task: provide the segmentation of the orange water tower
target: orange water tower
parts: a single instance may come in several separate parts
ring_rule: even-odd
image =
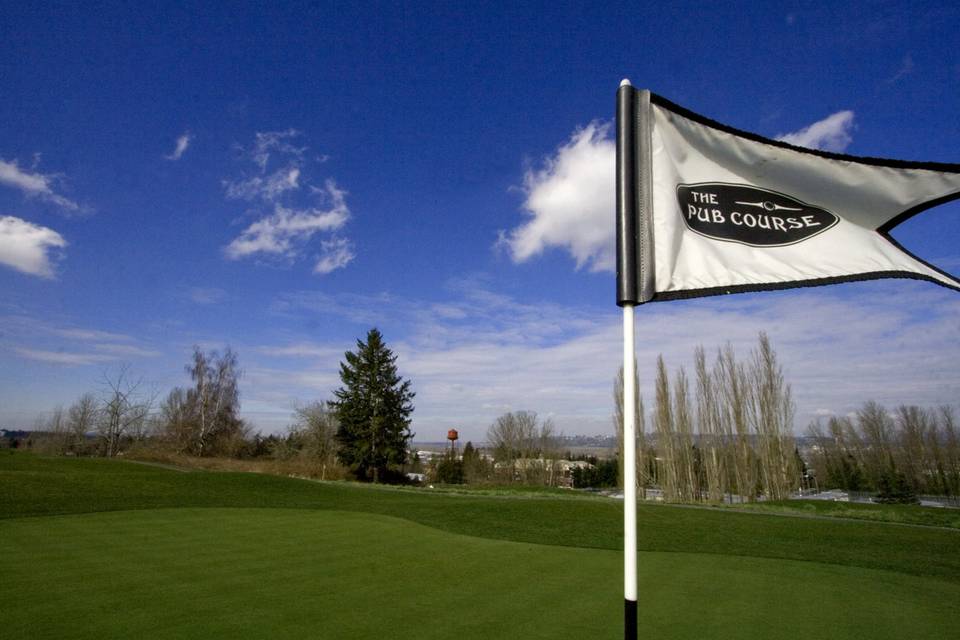
[[[459,435],[456,429],[450,429],[447,434],[447,438],[451,443],[451,451],[455,451],[456,447],[456,442],[459,436]]]

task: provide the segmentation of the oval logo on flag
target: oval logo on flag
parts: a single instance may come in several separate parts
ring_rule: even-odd
[[[688,228],[697,233],[716,240],[730,241],[757,247],[773,247],[794,244],[810,238],[834,226],[840,220],[836,215],[824,209],[807,204],[784,194],[751,186],[721,183],[688,184],[677,185],[677,197],[683,219]]]

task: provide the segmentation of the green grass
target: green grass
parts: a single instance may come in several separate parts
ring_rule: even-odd
[[[4,637],[13,638],[551,638],[617,637],[621,617],[620,554],[612,551],[527,544],[454,535],[395,518],[359,513],[278,509],[177,509],[18,519],[0,523],[0,557],[6,558],[0,601],[18,604],[3,616]],[[640,558],[642,638],[785,638],[862,637],[867,628],[871,638],[946,638],[956,631],[960,586],[882,571],[833,567],[814,563],[679,553],[644,553]],[[857,610],[847,611],[850,594],[856,594]]]
[[[944,527],[960,529],[960,509],[954,509],[931,507],[923,507],[915,505],[890,505],[838,502],[822,500],[793,500],[778,502],[754,503],[732,507],[736,509],[806,516],[849,518],[903,524]]]
[[[232,638],[236,637],[405,638],[619,637],[622,612],[621,508],[619,501],[564,497],[467,495],[325,483],[240,473],[180,472],[117,461],[54,459],[0,452],[0,631],[3,638]],[[920,527],[642,505],[639,509],[641,620],[643,638],[960,638],[960,532]]]

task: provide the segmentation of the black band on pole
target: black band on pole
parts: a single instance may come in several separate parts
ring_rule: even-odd
[[[638,223],[637,209],[638,205],[636,136],[637,132],[636,103],[636,93],[633,87],[627,84],[619,87],[617,94],[616,121],[616,251],[617,285],[617,303],[620,307],[627,304],[637,304],[641,301],[638,289]]]
[[[624,616],[624,640],[637,640],[637,602],[632,600],[625,599]]]

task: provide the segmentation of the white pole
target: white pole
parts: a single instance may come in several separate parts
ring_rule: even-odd
[[[637,503],[636,436],[635,414],[637,401],[635,385],[636,373],[634,306],[626,303],[623,307],[623,422],[624,542],[624,585],[625,613],[624,636],[625,640],[634,640],[637,636],[637,545],[636,512]]]

